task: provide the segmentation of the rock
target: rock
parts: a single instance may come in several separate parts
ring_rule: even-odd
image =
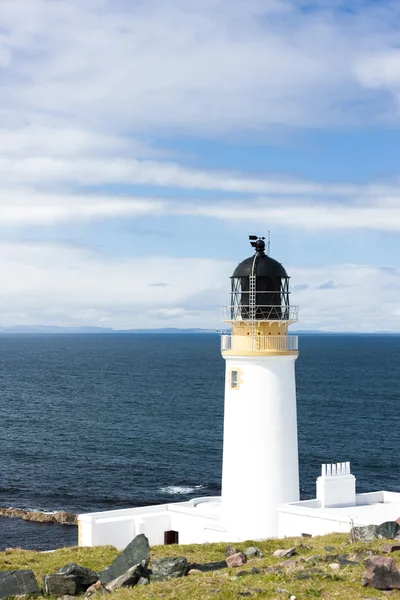
[[[362,585],[371,587],[382,590],[400,589],[400,574],[392,557],[385,557],[373,555],[364,560],[364,564],[367,569],[364,573],[362,580]]]
[[[248,558],[258,557],[262,558],[264,556],[260,549],[254,546],[250,546],[252,547],[248,547],[244,552]]]
[[[54,523],[56,522],[53,513],[46,513],[37,511],[32,511],[30,512],[26,512],[22,517],[23,520],[35,522],[40,523]]]
[[[151,581],[163,581],[185,576],[188,572],[190,568],[187,562],[187,559],[183,557],[175,557],[171,558],[160,558],[152,561],[152,570]]]
[[[11,570],[9,571],[0,571],[0,597],[1,599],[19,595],[37,595],[41,594],[37,581],[32,570]]]
[[[286,594],[288,595],[289,598],[290,593],[289,591],[283,588],[276,588],[275,591],[275,593]]]
[[[13,508],[0,508],[0,517],[18,518],[22,518],[26,513],[27,511],[23,509]]]
[[[188,571],[188,575],[192,575],[197,574],[203,572],[200,569],[192,568]]]
[[[239,552],[227,556],[226,561],[227,565],[229,568],[241,566],[247,562],[247,558],[245,554],[244,553],[239,551]]]
[[[73,576],[54,574],[44,575],[43,580],[43,590],[45,595],[53,596],[76,595],[77,591],[77,585],[75,580]]]
[[[350,539],[352,542],[361,541],[374,541],[378,539],[397,539],[398,535],[400,540],[400,525],[395,521],[389,521],[379,525],[357,526],[352,528],[350,534]]]
[[[138,585],[149,585],[150,583],[149,579],[145,577],[140,577],[140,579],[138,581]]]
[[[251,596],[251,592],[247,591],[242,591],[244,592],[238,592],[238,595],[243,597],[247,597]]]
[[[332,570],[336,570],[336,571],[340,570],[340,564],[338,563],[330,563],[329,566]]]
[[[99,578],[102,584],[104,585],[125,574],[131,567],[139,565],[147,568],[150,557],[149,543],[147,538],[144,534],[140,534],[134,538],[121,554],[119,554],[110,566],[105,569],[99,574]]]
[[[350,535],[350,541],[355,542],[362,541],[360,542],[368,541],[372,541],[376,540],[376,533],[377,525],[369,525],[367,526],[355,526],[351,528]]]
[[[85,592],[90,586],[96,583],[99,579],[99,575],[95,572],[90,569],[81,566],[71,562],[57,571],[57,575],[68,576],[72,576],[76,582],[77,588],[77,593]]]
[[[141,578],[148,578],[149,572],[145,566],[139,564],[133,566],[129,569],[122,575],[109,582],[105,585],[106,590],[111,592],[117,589],[124,587],[133,587],[138,583]]]
[[[243,576],[259,574],[260,572],[260,570],[254,567],[250,570],[244,570],[237,573],[238,578],[239,577]]]
[[[84,597],[87,598],[96,593],[104,594],[105,593],[109,593],[109,591],[102,585],[100,581],[97,581],[97,582],[89,586],[89,588],[87,589]]]
[[[277,557],[278,558],[288,558],[295,555],[297,553],[296,552],[295,548],[291,547],[293,548],[283,549],[279,549],[273,552],[273,556]]]
[[[396,539],[396,538],[400,531],[400,525],[395,521],[388,521],[378,526],[376,530],[377,539]]]
[[[325,551],[329,553],[331,553],[335,551],[335,547],[333,546],[328,545],[326,546],[325,547]]]
[[[225,554],[227,557],[231,555],[236,554],[240,552],[240,550],[239,550],[234,547],[230,545],[229,545],[226,547]]]
[[[66,524],[77,524],[77,515],[73,513],[65,511],[56,511],[54,514],[54,518],[57,523]]]
[[[395,552],[400,551],[400,544],[383,544],[381,548],[381,551],[385,553],[391,553]]]
[[[228,566],[226,561],[222,561],[205,563],[193,563],[189,565],[189,569],[192,570],[197,570],[203,572],[215,571],[220,569],[224,569]]]

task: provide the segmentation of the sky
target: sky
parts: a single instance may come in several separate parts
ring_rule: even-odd
[[[271,255],[282,263],[291,277],[292,304],[300,306],[298,329],[351,332],[400,331],[400,3],[396,0],[84,0],[0,0],[0,325],[100,326],[118,329],[174,327],[222,328],[220,306],[229,303],[230,277],[236,265],[252,254],[247,235],[271,236]]]

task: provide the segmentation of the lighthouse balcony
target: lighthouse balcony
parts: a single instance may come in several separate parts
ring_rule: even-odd
[[[221,348],[222,352],[258,352],[262,353],[285,352],[294,352],[298,350],[298,336],[293,335],[273,336],[249,336],[225,334],[221,336]]]
[[[234,305],[222,307],[222,320],[226,322],[272,322],[276,322],[289,325],[298,321],[298,306],[276,305],[255,305],[255,306],[239,304],[234,304]]]

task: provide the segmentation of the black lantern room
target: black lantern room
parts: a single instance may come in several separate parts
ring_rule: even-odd
[[[255,254],[241,262],[236,268],[231,278],[231,320],[238,320],[275,321],[289,320],[290,307],[289,302],[289,277],[281,263],[273,259],[265,253],[265,245],[264,238],[257,238],[257,236],[250,236],[251,245],[255,248]]]

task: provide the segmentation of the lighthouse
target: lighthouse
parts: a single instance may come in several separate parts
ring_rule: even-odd
[[[233,541],[278,536],[278,506],[282,503],[296,502],[299,498],[298,454],[295,373],[295,362],[298,355],[298,337],[287,334],[289,326],[297,320],[297,308],[290,305],[289,277],[281,264],[266,254],[264,238],[249,237],[255,253],[237,266],[231,278],[231,302],[223,311],[223,320],[231,325],[231,335],[222,335],[222,355],[226,363],[224,413],[223,465],[222,476],[222,515],[229,537]]]

